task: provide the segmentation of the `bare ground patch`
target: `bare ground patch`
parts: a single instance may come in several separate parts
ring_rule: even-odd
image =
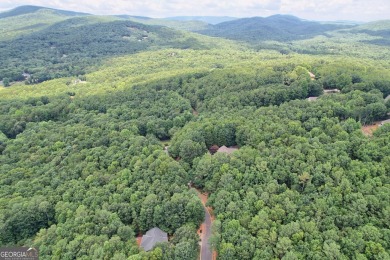
[[[374,124],[362,126],[361,131],[362,129],[363,134],[367,136],[372,136],[373,134],[378,128],[381,122],[382,121],[378,121],[376,122],[372,123]]]

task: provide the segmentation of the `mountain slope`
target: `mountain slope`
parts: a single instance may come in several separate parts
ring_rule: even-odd
[[[5,40],[9,40],[18,36],[23,35],[29,34],[37,31],[42,30],[55,23],[71,18],[79,16],[83,16],[87,14],[68,11],[65,11],[35,6],[21,6],[10,11],[2,13],[0,13],[0,41]]]
[[[0,19],[5,18],[17,16],[21,15],[34,13],[41,10],[49,10],[53,11],[59,15],[72,16],[89,15],[87,13],[83,13],[70,11],[61,10],[49,8],[38,6],[27,5],[25,6],[20,6],[13,9],[12,10],[0,13]]]
[[[332,24],[322,24],[317,22],[305,21],[293,16],[285,15],[275,15],[265,18],[260,17],[246,18],[226,22],[211,26],[207,30],[199,31],[200,33],[212,36],[222,37],[234,40],[246,41],[251,43],[261,41],[269,40],[286,41],[309,38],[316,35],[322,34],[328,31],[343,28],[349,28],[347,26]]]
[[[155,25],[164,26],[175,29],[180,30],[191,31],[195,31],[204,30],[208,28],[208,23],[202,21],[196,20],[189,20],[183,21],[177,20],[173,20],[161,18],[151,18],[147,17],[131,16],[118,16],[118,17],[130,20],[136,22],[145,24],[150,25]]]
[[[156,49],[169,47],[178,48],[203,48],[202,44],[197,40],[190,37],[181,32],[164,27],[146,25],[130,21],[116,20],[109,18],[93,16],[91,17],[79,17],[68,19],[54,24],[45,29],[7,41],[0,41],[0,55],[2,59],[0,66],[0,79],[6,78],[12,81],[23,80],[22,73],[25,72],[32,75],[27,79],[31,83],[35,83],[58,77],[75,76],[83,74],[88,66],[96,65],[101,59],[144,51],[152,48]]]
[[[388,30],[390,29],[390,20],[379,20],[381,21],[368,22],[370,23],[363,24],[356,27],[356,30],[369,30],[373,31]]]
[[[284,49],[288,49],[294,52],[307,54],[326,55],[345,55],[363,58],[368,58],[378,60],[383,60],[384,57],[389,57],[390,53],[390,21],[377,21],[353,27],[346,29],[342,29],[328,32],[324,35],[319,35],[309,39],[287,43],[281,43],[273,44],[274,48],[278,47],[280,50],[282,45]]]
[[[375,39],[367,40],[364,41],[371,44],[372,44],[384,46],[390,46],[390,20],[384,20],[382,21],[378,21],[369,23],[362,25],[359,26],[350,31],[354,32],[352,33],[364,33],[375,37]]]
[[[217,24],[230,21],[237,20],[238,18],[226,16],[177,16],[175,17],[169,17],[165,18],[166,20],[183,21],[199,21],[204,22],[210,24]]]

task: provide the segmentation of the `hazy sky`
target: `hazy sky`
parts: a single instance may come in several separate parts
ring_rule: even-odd
[[[386,19],[390,19],[390,0],[241,0],[237,1],[231,0],[221,0],[217,1],[201,0],[118,0],[111,1],[109,0],[0,0],[0,11],[4,11],[22,5],[36,5],[67,10],[86,12],[94,14],[124,14],[154,17],[184,16],[231,16],[240,17],[267,16],[275,14],[291,14],[302,18],[316,20],[345,20],[368,21]]]

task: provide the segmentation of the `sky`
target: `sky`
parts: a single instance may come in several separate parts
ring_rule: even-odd
[[[182,16],[229,16],[238,17],[269,16],[275,14],[288,14],[297,16],[304,19],[324,21],[344,20],[357,21],[369,21],[390,19],[390,0],[241,0],[237,1],[231,0],[221,0],[217,1],[201,0],[114,0],[106,0],[0,0],[0,12],[8,10],[21,5],[35,5],[66,10],[84,12],[101,15],[111,15],[124,14],[159,18],[163,17]]]

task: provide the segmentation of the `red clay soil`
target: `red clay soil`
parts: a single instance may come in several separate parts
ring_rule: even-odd
[[[198,194],[198,196],[201,200],[203,205],[205,206],[207,202],[208,198],[208,194],[206,193],[202,193],[198,190],[196,188],[196,190]]]
[[[364,135],[368,136],[372,136],[374,131],[375,132],[378,129],[379,125],[381,122],[382,121],[377,121],[379,122],[375,122],[371,125],[362,126],[362,129],[361,129],[364,134]]]
[[[198,197],[201,199],[202,203],[207,209],[211,216],[212,221],[216,220],[215,219],[215,217],[213,213],[213,209],[210,207],[206,207],[206,204],[208,200],[208,193],[202,193],[198,190],[197,189],[198,195]]]
[[[208,196],[206,193],[206,195],[199,192],[201,191],[196,190],[198,194],[198,196],[201,200],[203,205],[204,205],[204,207],[207,202]],[[203,234],[205,224],[203,223],[202,223],[199,228],[197,232],[200,237],[202,237],[202,232]]]
[[[136,239],[137,240],[137,244],[139,248],[142,240],[142,234],[139,234]]]
[[[198,192],[198,196],[202,202],[203,206],[206,206],[207,201],[208,197],[208,194],[206,193],[200,193],[200,191],[199,190],[195,190]],[[202,232],[204,229],[204,223],[201,223],[197,233],[200,237],[202,236]],[[214,220],[214,216],[211,214],[210,210],[209,210],[211,217],[212,220]],[[209,207],[207,207],[207,209],[212,209]]]

